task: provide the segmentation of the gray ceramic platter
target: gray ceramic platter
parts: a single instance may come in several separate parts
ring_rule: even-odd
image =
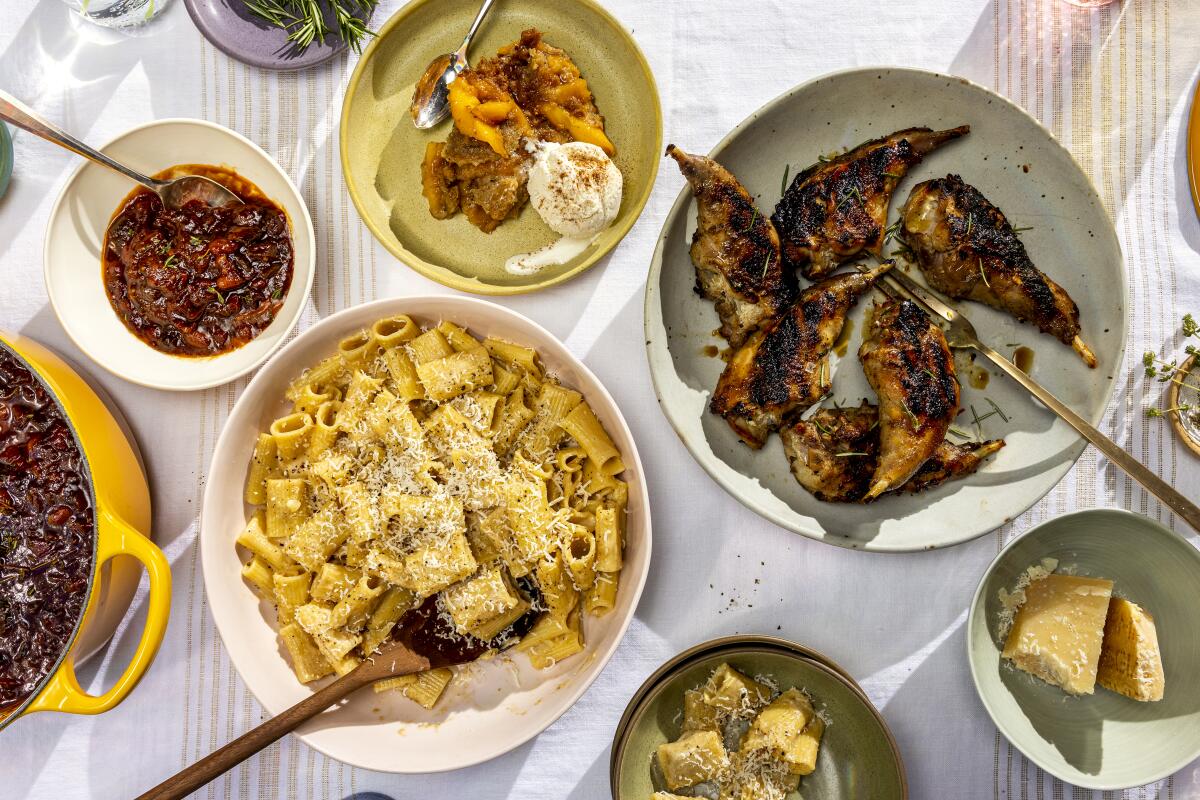
[[[1099,421],[1108,402],[1126,339],[1127,279],[1114,227],[1087,175],[1047,129],[1013,103],[965,79],[904,68],[863,68],[827,75],[794,88],[751,115],[714,148],[711,155],[736,174],[768,215],[779,199],[785,165],[792,176],[825,155],[912,125],[942,128],[969,123],[970,135],[933,153],[898,185],[888,222],[895,220],[913,185],[952,172],[976,186],[1017,225],[1033,261],[1066,289],[1080,306],[1083,336],[1099,356],[1099,368],[1090,371],[1069,347],[997,311],[972,302],[961,306],[985,340],[1007,355],[1020,345],[1034,350],[1032,376],[1089,420]],[[878,551],[908,551],[943,547],[972,539],[1007,522],[1033,505],[1063,477],[1085,447],[1076,433],[996,370],[988,370],[985,389],[971,386],[971,371],[984,368],[960,352],[957,358],[964,408],[955,425],[974,433],[971,406],[981,418],[996,406],[1003,410],[979,423],[983,438],[1003,437],[1008,445],[973,476],[917,495],[888,496],[868,506],[820,503],[795,482],[777,436],[758,453],[742,445],[723,420],[707,412],[707,403],[725,362],[708,354],[725,344],[712,333],[720,325],[712,305],[694,293],[695,275],[688,252],[695,225],[695,203],[685,188],[666,219],[651,266],[646,295],[645,319],[648,360],[661,407],[686,447],[715,481],[751,510],[785,528],[835,545]],[[856,405],[864,398],[874,399],[856,356],[869,296],[850,315],[851,334],[842,357],[834,356],[832,401]],[[684,150],[701,151],[706,142],[676,141]],[[908,274],[922,280],[915,266]]]

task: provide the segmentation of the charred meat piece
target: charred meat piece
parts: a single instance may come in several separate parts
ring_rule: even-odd
[[[690,155],[670,144],[666,153],[678,162],[681,171],[692,187],[698,205],[698,222],[690,252],[697,274],[697,292],[714,303],[722,324],[720,331],[733,348],[740,347],[749,336],[790,304],[796,293],[795,277],[791,272],[785,272],[781,263],[779,238],[769,219],[760,214],[749,193],[728,170],[707,157]]]
[[[892,192],[908,170],[934,149],[969,132],[969,125],[952,129],[936,132],[926,128],[911,128],[865,143],[831,160],[817,163],[797,175],[775,208],[772,220],[782,240],[784,260],[789,267],[798,268],[811,280],[830,273],[838,265],[865,250],[881,256],[887,214]]]
[[[1031,261],[1024,246],[1002,212],[973,187],[955,175],[918,184],[911,193],[902,214],[904,239],[915,253],[923,273],[933,288],[953,297],[974,300],[995,307],[1037,327],[1075,349],[1090,368],[1098,365],[1095,355],[1080,337],[1079,309],[1064,289],[1044,274]]]
[[[828,393],[830,386],[828,354],[840,336],[848,312],[856,302],[893,263],[887,262],[868,272],[854,272],[831,277],[804,290],[795,303],[764,329],[752,335],[745,345],[735,352],[719,380],[709,408],[722,417],[746,444],[756,449],[761,447],[771,432],[778,429],[787,414],[807,409]]]
[[[954,361],[942,330],[912,301],[900,300],[875,307],[868,334],[858,352],[867,379],[879,398],[880,454],[865,499],[871,499],[899,487],[909,480],[941,444],[958,409],[960,387],[956,379]]]
[[[794,421],[781,431],[781,438],[794,475],[798,482],[818,499],[827,502],[858,502],[866,500],[878,461],[880,442],[877,407],[864,402],[860,407],[842,409],[824,408],[808,419]],[[915,473],[895,491],[914,493],[975,472],[985,459],[1002,448],[1004,439],[979,442],[954,443],[944,439]]]

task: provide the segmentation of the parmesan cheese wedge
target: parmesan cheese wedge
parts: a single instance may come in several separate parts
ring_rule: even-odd
[[[1101,686],[1140,702],[1154,702],[1164,698],[1165,680],[1154,620],[1151,615],[1136,604],[1122,598],[1112,597],[1109,605],[1098,669],[1098,681]]]
[[[1073,695],[1086,695],[1094,692],[1105,625],[1113,584],[1110,580],[1056,574],[1050,574],[1031,583],[1025,591],[1026,601],[1017,613],[1001,655],[1019,668]]]

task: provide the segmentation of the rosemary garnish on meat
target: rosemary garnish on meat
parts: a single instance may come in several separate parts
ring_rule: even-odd
[[[897,220],[886,228],[885,227],[883,243],[886,244],[898,235],[902,224],[902,219],[897,217]]]
[[[840,458],[847,457],[868,456],[870,454],[866,452],[848,451],[846,452],[836,453],[835,456]]]
[[[901,406],[912,422],[914,429],[920,430],[920,421],[910,408],[901,400]]]
[[[753,228],[758,217],[758,211],[757,207],[752,209],[753,212],[750,220],[747,226],[743,230],[742,232],[748,232]]]
[[[990,282],[989,282],[985,272],[982,257],[978,258],[978,267],[979,273],[982,279],[986,286],[990,289]]]
[[[783,174],[781,182],[781,187],[780,194],[781,196],[786,193],[788,176],[789,176],[790,164],[785,164],[785,168]]]
[[[767,272],[770,267],[772,261],[773,253],[768,253],[764,261],[764,265],[759,280],[762,281],[765,277]]]
[[[857,187],[851,187],[850,190],[835,207],[835,211],[838,210],[853,197],[857,197],[860,202],[862,201],[862,197]]]

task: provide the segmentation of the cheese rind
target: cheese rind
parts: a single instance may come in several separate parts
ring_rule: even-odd
[[[1150,614],[1136,604],[1119,597],[1113,597],[1110,601],[1099,662],[1097,679],[1101,686],[1141,702],[1154,702],[1162,699],[1165,688],[1165,679],[1154,620]]]
[[[1025,591],[1026,601],[1017,613],[1001,655],[1019,668],[1073,695],[1093,694],[1095,686],[1105,624],[1113,583],[1108,580],[1057,574],[1052,574],[1031,583]]]

